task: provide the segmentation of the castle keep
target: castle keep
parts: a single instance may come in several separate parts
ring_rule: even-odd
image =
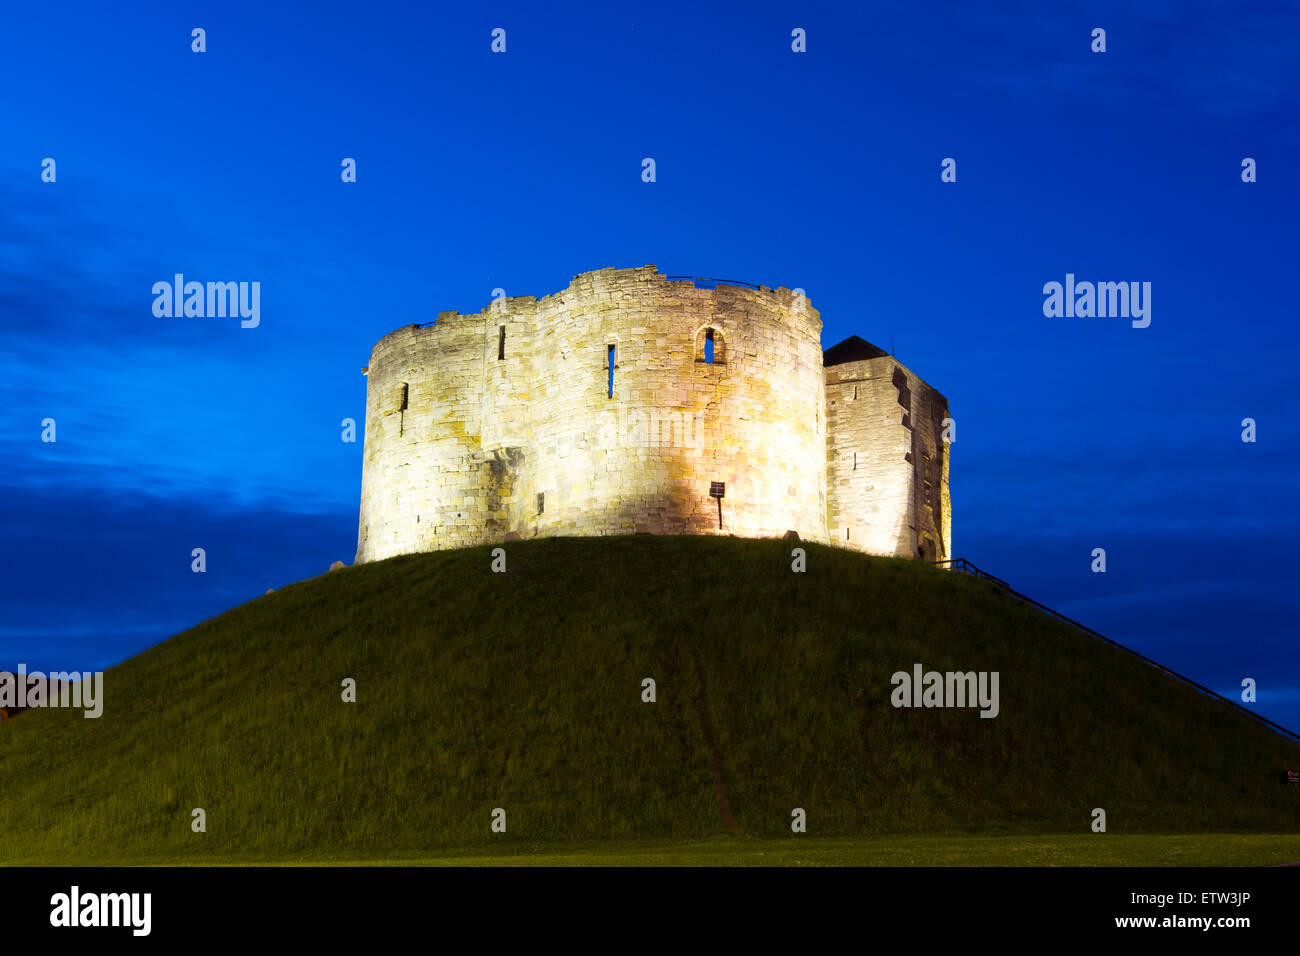
[[[669,280],[649,266],[586,272],[553,296],[499,298],[479,314],[439,313],[435,324],[400,328],[376,343],[369,364],[357,563],[395,555],[546,535],[598,535],[641,532],[779,536],[792,529],[802,538],[880,554],[946,559],[951,553],[945,398],[885,352],[854,336],[822,352],[820,315],[799,291]]]

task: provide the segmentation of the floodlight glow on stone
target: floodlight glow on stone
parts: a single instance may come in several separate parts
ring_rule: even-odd
[[[478,314],[440,313],[436,322],[400,328],[377,342],[367,367],[367,404],[357,563],[395,555],[550,535],[602,535],[640,531],[775,537],[794,530],[803,539],[877,553],[943,560],[952,556],[948,449],[941,428],[949,413],[946,399],[887,353],[854,336],[822,352],[820,315],[805,296],[790,289],[672,280],[649,267],[585,272],[553,296],[499,298]]]

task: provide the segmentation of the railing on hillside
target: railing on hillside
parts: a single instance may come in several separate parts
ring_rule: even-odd
[[[714,288],[718,285],[732,285],[757,290],[761,289],[760,285],[741,280],[723,279],[693,276],[666,276],[667,281],[691,281],[696,284],[696,288]],[[712,286],[702,286],[698,283],[712,283]]]
[[[762,286],[742,280],[724,279],[694,276],[666,276],[667,281],[691,281],[696,284],[696,288],[715,288],[719,285],[730,285],[742,287],[754,290],[760,290]],[[423,323],[415,323],[416,327],[422,329],[435,326],[436,320]],[[708,283],[711,285],[701,285],[701,283]]]
[[[957,570],[988,581],[1014,597],[1061,621],[1085,633],[1137,658],[1169,676],[1209,696],[1224,702],[1256,721],[1264,724],[1274,731],[1300,742],[1300,735],[1254,712],[1238,703],[1215,692],[1193,680],[1170,669],[1126,646],[1119,643],[1015,590],[1005,581],[990,574],[963,558],[933,562],[937,566]]]

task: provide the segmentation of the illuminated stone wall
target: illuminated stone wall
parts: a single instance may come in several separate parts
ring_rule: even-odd
[[[804,540],[827,541],[880,554],[947,558],[951,548],[947,450],[940,433],[947,401],[893,358],[855,338],[873,357],[823,366],[819,313],[790,289],[698,288],[691,281],[669,281],[648,265],[638,269],[606,269],[577,276],[566,290],[542,298],[504,297],[477,314],[441,313],[432,327],[401,327],[378,342],[370,358],[357,561],[540,535],[595,535],[643,532],[775,536],[794,529]],[[722,483],[721,519],[710,488]]]
[[[942,560],[952,557],[948,443],[944,439],[944,421],[949,415],[946,399],[891,356],[885,355],[827,366],[825,373],[828,428],[828,534],[836,544],[868,552]]]
[[[826,541],[826,427],[819,314],[791,289],[697,288],[689,281],[670,282],[649,266],[637,269],[606,269],[577,276],[567,289],[544,298],[506,297],[477,314],[441,313],[432,327],[398,329],[376,344],[369,364],[358,561],[378,560],[392,555],[547,534],[594,535],[637,532],[779,535],[792,528],[807,540]],[[711,482],[723,482],[721,528]],[[612,345],[615,366],[610,396],[608,359]],[[715,361],[703,360],[711,333]]]

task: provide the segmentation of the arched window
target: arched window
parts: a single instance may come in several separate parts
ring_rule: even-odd
[[[725,344],[721,331],[714,327],[704,327],[698,331],[695,346],[695,361],[706,364],[725,364]]]

